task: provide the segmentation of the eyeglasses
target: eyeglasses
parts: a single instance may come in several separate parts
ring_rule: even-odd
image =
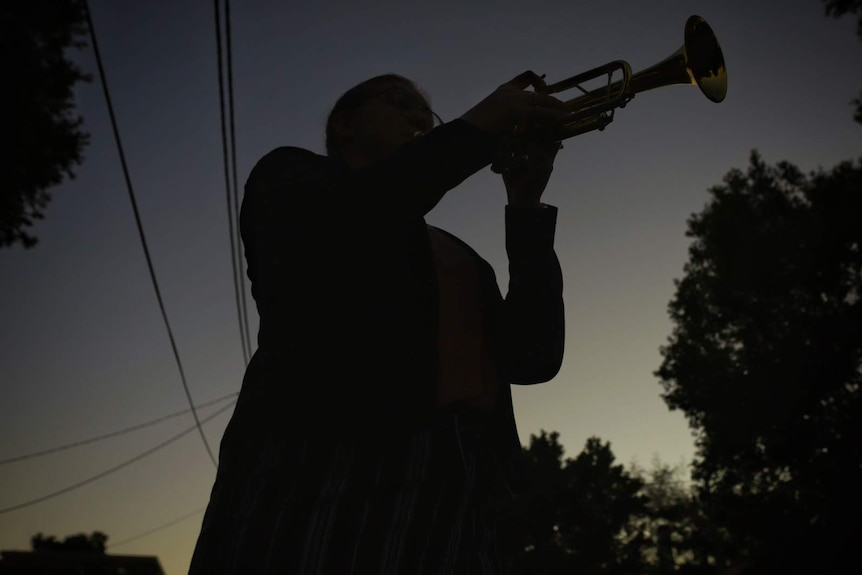
[[[368,98],[369,101],[378,97],[384,97],[386,101],[398,108],[403,112],[407,114],[412,114],[418,111],[422,113],[433,117],[432,124],[432,129],[437,126],[443,124],[443,120],[428,106],[412,93],[399,86],[390,86],[390,87],[375,94]]]

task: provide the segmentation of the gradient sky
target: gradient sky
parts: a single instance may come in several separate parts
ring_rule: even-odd
[[[446,120],[456,118],[501,83],[530,68],[555,82],[616,58],[628,60],[636,72],[659,61],[681,46],[685,19],[694,12],[706,18],[718,35],[728,64],[729,94],[722,105],[711,104],[693,87],[674,86],[638,95],[607,129],[566,141],[544,200],[559,207],[556,247],[564,270],[568,333],[564,368],[553,382],[512,391],[522,444],[541,429],[559,432],[568,457],[576,455],[591,434],[609,441],[620,462],[648,465],[655,456],[670,464],[689,462],[695,449],[683,415],[667,410],[654,374],[671,328],[666,311],[687,256],[686,219],[705,205],[708,190],[732,167],[744,168],[753,147],[770,163],[787,159],[807,171],[861,156],[862,127],[852,121],[851,99],[862,89],[862,51],[853,20],[825,18],[820,0],[555,1],[317,2],[257,0],[232,4],[239,184],[259,157],[276,146],[293,145],[323,152],[323,126],[330,106],[345,89],[370,76],[393,71],[414,79],[431,95],[433,108]],[[145,264],[99,83],[78,89],[78,105],[93,139],[76,179],[55,189],[35,249],[0,250],[0,379],[0,459],[104,433],[186,408],[186,401]],[[213,3],[92,1],[92,13],[146,234],[193,397],[200,403],[238,390],[244,370],[234,302],[220,137]],[[215,473],[198,436],[192,433],[167,449],[83,488],[31,507],[0,515],[0,549],[26,549],[36,531],[61,536],[101,529],[116,543],[205,506]],[[54,456],[0,466],[0,509],[35,498],[114,466],[193,424],[190,414],[157,427]],[[485,169],[446,197],[427,220],[460,236],[492,262],[504,291],[507,280],[503,219],[505,196],[500,178]],[[158,555],[168,575],[185,574],[200,524],[201,514],[109,552]],[[216,446],[229,419],[225,413],[204,428]],[[79,57],[87,71],[97,72],[89,49]]]

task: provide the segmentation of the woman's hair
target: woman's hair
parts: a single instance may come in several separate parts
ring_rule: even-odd
[[[328,117],[326,127],[326,150],[329,157],[342,160],[343,146],[344,142],[339,140],[339,136],[336,132],[337,126],[343,125],[350,120],[357,111],[368,99],[376,93],[379,85],[389,82],[403,82],[421,93],[418,87],[413,81],[396,74],[384,74],[364,81],[345,92],[336,102]]]

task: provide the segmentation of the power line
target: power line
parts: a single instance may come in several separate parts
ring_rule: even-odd
[[[199,428],[201,424],[210,421],[235,405],[236,400],[221,408],[197,424],[192,426],[151,448],[123,462],[97,474],[53,492],[44,495],[31,500],[0,509],[0,514],[4,514],[37,504],[72,491],[96,481],[120,470],[164,448]]]
[[[232,56],[230,0],[225,0],[225,23],[227,51],[228,93],[232,166],[233,182],[234,213],[238,223],[240,211],[238,196],[235,126],[234,102],[233,91]],[[252,356],[252,348],[248,316],[248,308],[246,299],[245,278],[242,267],[242,262],[240,226],[238,224],[236,229],[237,237],[237,251],[238,271],[243,312],[245,339],[248,349],[248,355]]]
[[[98,69],[109,113],[115,141],[118,151],[126,184],[132,205],[135,219],[152,282],[180,374],[182,385],[202,440],[212,462],[217,467],[216,459],[201,426],[200,422],[186,379],[175,340],[170,325],[158,284],[144,233],[142,224],[133,189],[125,156],[122,146],[117,123],[103,66],[90,13],[88,0],[84,0],[83,4]]]
[[[189,413],[192,409],[185,409],[142,423],[93,437],[25,454],[11,457],[4,459],[0,459],[0,465],[36,458],[66,450],[90,444],[107,439],[142,429],[155,425],[176,417]],[[234,393],[220,397],[196,406],[198,409],[219,403],[238,395],[238,393]]]
[[[222,51],[222,41],[220,7],[220,0],[214,0],[219,94],[221,130],[225,181],[232,269],[239,328],[244,362],[248,366],[250,345],[246,337],[246,332],[243,328],[245,322],[243,316],[244,307],[241,302],[241,293],[245,290],[240,288],[241,278],[241,256],[236,234],[234,230],[234,219],[238,217],[238,211],[235,212],[231,196],[230,164],[229,160],[227,126],[225,115],[225,102]],[[231,117],[231,130],[233,127],[233,121]]]
[[[111,549],[124,545],[168,528],[198,515],[205,511],[207,507],[204,506],[180,517],[172,520],[159,526],[112,544],[107,545],[106,548]]]

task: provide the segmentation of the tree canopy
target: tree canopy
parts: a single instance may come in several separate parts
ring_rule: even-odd
[[[86,30],[85,4],[79,0],[45,0],[38,2],[23,0],[8,0],[0,4],[0,48],[4,55],[2,72],[7,81],[0,93],[0,109],[2,113],[2,132],[14,145],[5,147],[0,166],[0,248],[19,243],[26,247],[34,246],[37,240],[30,229],[36,220],[44,217],[44,211],[50,199],[49,189],[74,176],[74,168],[81,163],[88,136],[82,129],[83,120],[75,113],[73,90],[77,83],[90,80],[68,56],[69,49],[84,47],[83,36]]]
[[[108,536],[101,532],[97,531],[90,534],[89,536],[83,533],[68,536],[62,541],[57,540],[55,536],[45,536],[41,533],[38,533],[31,538],[31,546],[34,551],[57,551],[104,554]]]
[[[857,25],[857,36],[862,40],[862,0],[823,0],[823,2],[827,15],[838,18],[848,14],[858,14]],[[856,122],[862,123],[862,94],[852,102],[856,105],[856,109],[854,118]]]
[[[645,483],[616,462],[609,443],[594,437],[588,439],[583,450],[577,457],[563,459],[563,447],[559,444],[557,431],[549,434],[543,431],[539,436],[531,436],[530,446],[524,450],[529,469],[530,487],[517,501],[510,514],[503,523],[504,536],[500,546],[511,555],[510,571],[514,574],[541,573],[551,575],[557,573],[642,573],[645,565],[643,547],[653,547],[652,538],[636,527],[635,518],[647,513],[646,501],[642,491]]]
[[[764,560],[793,542],[821,550],[808,556],[812,562],[826,548],[849,537],[861,509],[858,485],[862,484],[862,443],[858,425],[862,407],[862,182],[862,160],[806,175],[786,161],[770,167],[753,151],[747,171],[731,170],[722,184],[710,189],[712,198],[703,211],[689,219],[688,234],[693,240],[682,280],[676,282],[676,293],[669,307],[674,328],[657,374],[664,388],[664,398],[670,408],[683,410],[697,436],[698,457],[695,470],[714,524],[736,535],[732,545],[740,555]]]

